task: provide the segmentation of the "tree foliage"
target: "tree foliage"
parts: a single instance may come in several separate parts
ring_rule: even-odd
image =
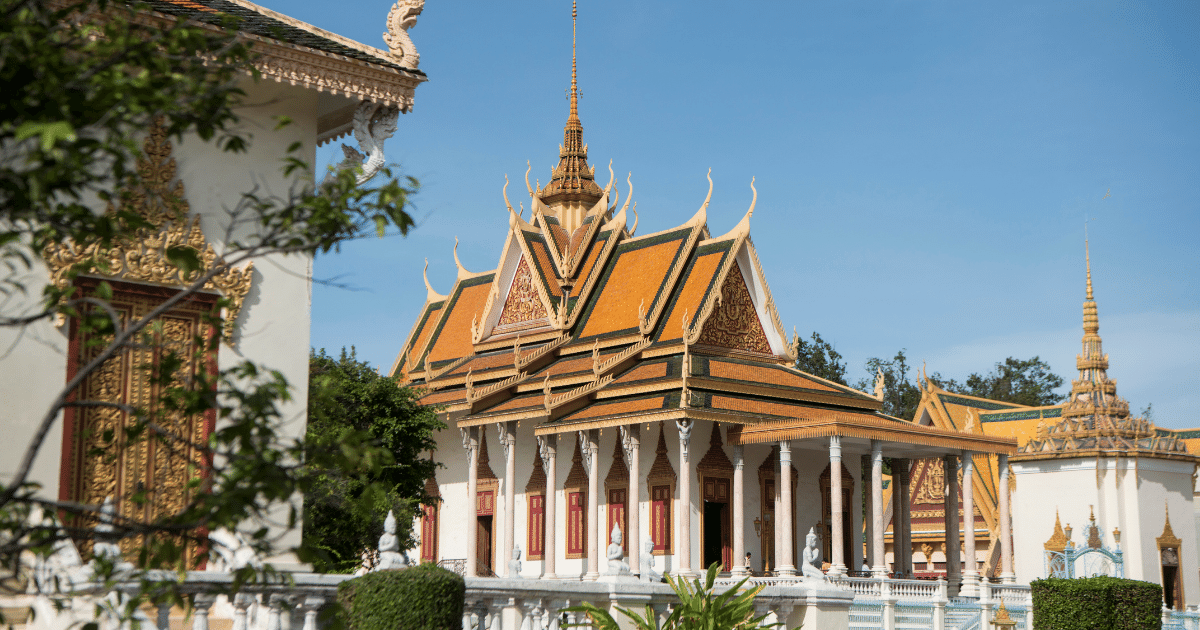
[[[869,358],[866,363],[866,372],[869,376],[860,381],[854,386],[861,391],[870,392],[874,390],[875,379],[879,371],[883,371],[885,386],[882,412],[893,417],[911,420],[920,402],[921,394],[919,386],[909,377],[910,367],[907,362],[906,350],[901,348],[892,359],[887,360],[876,357]]]
[[[742,588],[749,578],[745,578],[720,594],[715,593],[714,584],[722,563],[715,562],[709,567],[703,582],[669,575],[665,576],[679,600],[661,625],[653,607],[647,603],[643,615],[631,609],[617,607],[617,611],[628,619],[637,630],[765,630],[784,625],[765,622],[767,614],[755,616],[754,599],[765,586],[761,584],[744,590]],[[575,623],[578,626],[590,625],[598,630],[618,630],[622,627],[610,613],[588,602],[563,610],[585,613],[591,623]]]
[[[338,358],[314,350],[310,357],[310,387],[307,447],[311,458],[318,450],[338,448],[345,433],[368,435],[371,442],[391,454],[393,460],[366,477],[354,477],[336,469],[321,469],[305,496],[303,543],[313,555],[314,566],[318,571],[349,572],[360,566],[362,550],[375,548],[388,509],[396,511],[401,548],[410,548],[413,542],[409,528],[418,504],[434,500],[424,494],[424,482],[433,475],[436,464],[425,453],[436,448],[433,431],[444,428],[434,409],[417,404],[417,393],[376,372],[368,363],[358,360],[353,346],[348,354],[344,348]]]
[[[848,385],[846,378],[846,363],[838,352],[814,330],[810,342],[796,336],[794,344],[797,358],[796,363],[797,369],[822,378],[844,385]]]
[[[112,537],[144,540],[135,568],[188,568],[181,542],[200,543],[203,531],[251,527],[250,542],[262,555],[278,551],[267,526],[282,510],[292,528],[300,513],[292,500],[309,491],[332,469],[363,485],[362,497],[383,496],[394,489],[385,471],[396,459],[369,430],[342,431],[336,448],[313,449],[287,436],[282,405],[291,399],[292,385],[272,367],[246,360],[226,369],[183,369],[189,365],[208,365],[221,337],[220,299],[207,319],[217,333],[196,339],[192,357],[162,343],[160,317],[188,300],[218,273],[263,256],[311,255],[336,249],[344,241],[390,230],[404,235],[414,223],[405,210],[417,182],[396,179],[387,167],[371,186],[356,185],[359,168],[342,169],[314,185],[309,166],[291,151],[279,168],[299,184],[278,196],[249,190],[229,213],[229,225],[255,226],[237,240],[227,240],[218,260],[202,272],[196,264],[199,253],[185,246],[167,252],[170,262],[184,271],[189,283],[138,320],[120,318],[111,305],[112,287],[102,281],[86,294],[73,284],[60,291],[49,285],[35,307],[14,312],[11,300],[0,305],[0,326],[21,327],[59,316],[72,319],[82,338],[91,339],[90,353],[39,418],[27,419],[37,430],[0,490],[0,588],[25,588],[20,579],[26,553],[47,554],[66,537],[89,538],[99,506],[52,500],[30,477],[31,467],[65,408],[90,406],[113,408],[128,419],[122,431],[103,434],[96,457],[113,457],[120,450],[148,442],[175,458],[180,437],[165,429],[164,419],[214,414],[217,427],[205,443],[190,445],[201,455],[182,507],[146,520],[118,514]],[[213,16],[217,28],[150,15],[146,4],[100,0],[48,3],[37,0],[0,0],[0,82],[6,94],[0,105],[0,291],[11,297],[44,288],[36,266],[47,245],[70,239],[80,250],[95,243],[103,249],[136,235],[148,223],[138,214],[121,210],[121,192],[137,188],[141,175],[134,166],[143,133],[153,118],[160,116],[173,138],[194,135],[220,151],[243,152],[251,139],[238,130],[239,82],[255,76],[252,44],[238,35],[233,17]],[[159,394],[136,405],[79,398],[77,387],[110,360],[125,360],[134,349],[154,349],[155,362],[133,368],[147,371]],[[183,602],[175,590],[144,588],[127,602],[129,615],[148,598]],[[86,269],[107,269],[98,255],[76,266],[69,279]],[[101,561],[98,579],[112,580],[112,566]],[[150,499],[141,490],[130,499],[140,506]],[[243,570],[234,584],[254,577]]]
[[[992,371],[984,375],[977,373],[970,374],[962,385],[953,380],[938,384],[948,391],[995,400],[1030,406],[1041,406],[1057,404],[1066,398],[1054,391],[1063,385],[1063,378],[1052,372],[1051,367],[1037,356],[1023,360],[1008,357],[1002,362],[997,362]]]

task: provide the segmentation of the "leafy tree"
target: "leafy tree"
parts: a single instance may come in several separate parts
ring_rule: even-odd
[[[861,380],[854,386],[858,389],[868,392],[874,391],[875,377],[882,368],[885,384],[882,412],[893,417],[909,420],[913,418],[920,401],[921,393],[917,384],[910,380],[905,348],[901,349],[892,359],[888,360],[875,357],[869,358],[866,363],[866,370],[870,377]]]
[[[291,500],[314,487],[323,471],[336,470],[364,485],[363,497],[382,496],[393,489],[380,479],[396,457],[365,431],[344,431],[337,448],[310,449],[301,441],[284,438],[281,405],[291,397],[291,386],[280,373],[248,360],[226,370],[184,369],[187,365],[204,365],[220,338],[219,301],[208,320],[218,333],[195,341],[196,355],[186,356],[160,343],[158,318],[197,293],[214,276],[257,257],[327,253],[346,240],[389,231],[405,234],[413,224],[405,209],[417,182],[396,180],[387,168],[375,185],[357,186],[358,167],[334,172],[318,186],[294,186],[282,196],[265,197],[250,190],[230,212],[231,225],[256,226],[253,232],[226,244],[221,258],[202,270],[195,250],[182,245],[167,250],[168,259],[185,274],[188,284],[139,320],[121,320],[111,307],[112,287],[102,281],[90,294],[47,287],[37,309],[14,311],[13,300],[0,303],[0,326],[19,327],[58,316],[72,318],[83,336],[93,341],[92,353],[37,420],[34,436],[0,488],[0,589],[22,588],[23,555],[49,553],[59,540],[90,537],[99,506],[51,500],[29,479],[32,465],[64,408],[110,406],[130,418],[124,431],[106,433],[96,455],[108,457],[147,440],[171,454],[179,438],[162,427],[164,418],[216,413],[218,424],[207,443],[192,445],[202,455],[183,506],[149,520],[117,517],[112,536],[144,539],[136,568],[186,568],[182,542],[199,543],[198,532],[257,525],[250,542],[262,555],[275,550],[266,526],[283,508],[292,527],[299,514]],[[0,287],[5,296],[24,296],[43,287],[28,286],[47,245],[65,240],[102,249],[134,238],[148,223],[135,213],[121,210],[121,191],[137,189],[140,175],[134,167],[142,131],[160,116],[172,138],[191,133],[225,151],[243,152],[250,140],[235,131],[240,79],[253,72],[253,48],[237,35],[235,19],[213,19],[220,29],[148,17],[148,4],[99,0],[48,3],[41,0],[0,0],[0,82],[7,97],[0,100],[0,265],[5,271]],[[139,406],[77,398],[77,387],[108,361],[149,345],[160,354],[146,369],[161,395]],[[143,580],[141,590],[125,601],[127,616],[149,600],[182,603],[173,581],[156,585]],[[280,164],[285,175],[305,179],[310,166],[291,154]],[[114,210],[97,214],[88,198],[113,203]],[[107,269],[100,255],[74,269]],[[111,581],[112,565],[104,561],[97,575]],[[254,577],[247,568],[233,585]],[[146,503],[146,492],[132,496],[132,501]]]
[[[679,602],[660,626],[653,607],[647,604],[643,615],[633,610],[617,607],[617,611],[629,619],[637,630],[766,630],[783,624],[765,623],[766,614],[755,616],[754,598],[766,585],[759,585],[743,590],[743,586],[749,578],[745,578],[719,595],[715,593],[714,585],[721,563],[715,561],[708,569],[703,585],[698,579],[691,582],[684,578],[667,575],[666,580],[675,592]],[[591,625],[598,630],[618,630],[622,627],[608,611],[600,608],[588,601],[564,611],[583,612],[592,623],[576,623],[577,627]]]
[[[796,336],[794,343],[797,357],[796,364],[797,369],[843,385],[848,385],[846,378],[846,363],[838,352],[814,330],[810,342]]]
[[[369,364],[358,360],[353,346],[348,354],[344,348],[337,359],[322,351],[310,353],[310,390],[307,438],[310,459],[316,450],[338,447],[345,433],[365,434],[375,444],[393,455],[393,462],[366,476],[355,477],[337,469],[321,469],[305,496],[303,544],[314,552],[314,567],[320,572],[351,572],[359,566],[363,549],[375,549],[388,509],[396,511],[401,548],[411,547],[413,540],[408,529],[419,503],[434,500],[424,494],[424,483],[434,472],[435,462],[421,453],[436,448],[433,432],[446,427],[432,408],[417,404],[417,393],[376,372]]]
[[[940,385],[948,391],[995,400],[1031,406],[1052,405],[1063,401],[1066,397],[1053,391],[1064,384],[1063,378],[1053,373],[1050,366],[1037,356],[1030,359],[1020,360],[1010,357],[1001,362],[996,363],[993,370],[985,375],[971,373],[962,385],[952,380]]]

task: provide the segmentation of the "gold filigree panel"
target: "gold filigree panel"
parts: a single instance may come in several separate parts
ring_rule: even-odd
[[[945,477],[942,459],[935,459],[924,462],[925,472],[921,482],[916,488],[910,499],[911,505],[926,504],[943,504],[945,499]],[[958,482],[960,490],[960,498],[963,479],[961,470],[958,470]]]
[[[770,354],[771,350],[763,328],[758,318],[755,306],[738,265],[735,261],[729,271],[722,287],[718,305],[707,320],[697,343],[766,354]]]
[[[548,317],[538,292],[535,286],[531,270],[526,259],[522,258],[514,278],[511,288],[507,297],[497,326],[503,326],[527,322]]]
[[[216,357],[214,351],[206,349],[214,329],[203,321],[213,304],[188,303],[153,321],[153,344],[128,348],[104,362],[76,389],[76,399],[126,405],[150,416],[166,435],[147,433],[131,436],[126,432],[139,421],[122,409],[111,407],[77,407],[71,411],[67,428],[65,495],[69,501],[97,505],[112,495],[119,516],[146,524],[180,512],[189,500],[191,481],[200,475],[206,456],[196,447],[206,443],[209,432],[208,419],[202,415],[187,416],[162,412],[158,405],[162,387],[151,382],[152,372],[148,368],[168,352],[174,352],[184,361],[174,376],[177,383],[188,383]],[[163,297],[125,292],[118,288],[111,303],[123,323],[143,317],[161,303]],[[73,330],[71,346],[80,366],[96,358],[104,346],[88,343],[97,339]],[[127,537],[119,543],[127,558],[134,559],[145,540],[140,537]],[[196,549],[185,546],[188,566],[192,565]],[[90,552],[90,541],[81,540],[85,553]]]
[[[182,182],[176,180],[176,164],[163,122],[156,119],[152,124],[137,162],[141,182],[131,190],[122,191],[119,196],[122,210],[135,212],[145,218],[151,227],[137,230],[133,238],[116,241],[107,250],[95,244],[82,248],[70,241],[49,245],[43,253],[53,284],[61,288],[68,286],[70,271],[83,264],[81,273],[123,280],[175,287],[184,287],[222,262],[211,245],[207,242],[199,226],[199,217],[189,218],[190,207],[186,199]],[[252,276],[252,262],[241,268],[227,268],[204,285],[205,289],[222,293],[230,302],[225,314],[224,339],[231,342],[234,324],[250,288]],[[166,251],[174,246],[194,249],[200,261],[199,269],[187,275],[167,260]],[[108,211],[113,213],[114,207],[110,201]]]

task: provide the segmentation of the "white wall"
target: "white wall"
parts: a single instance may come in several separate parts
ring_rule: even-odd
[[[1174,533],[1182,542],[1180,558],[1185,602],[1189,604],[1200,602],[1200,578],[1196,575],[1198,566],[1192,488],[1193,463],[1152,458],[1093,458],[1013,462],[1012,467],[1016,480],[1012,503],[1015,564],[1018,583],[1045,577],[1044,543],[1052,536],[1057,508],[1064,529],[1068,524],[1073,528],[1072,541],[1078,546],[1085,545],[1089,515],[1092,508],[1105,546],[1114,547],[1113,529],[1119,526],[1126,578],[1162,583],[1155,539],[1163,533],[1164,505],[1169,506]]]
[[[225,210],[235,207],[241,194],[258,185],[261,190],[284,195],[294,180],[284,178],[279,168],[287,146],[298,141],[304,146],[297,156],[311,163],[314,159],[317,119],[316,92],[267,81],[256,85],[247,81],[245,104],[236,110],[241,120],[237,128],[252,136],[248,152],[237,154],[224,153],[193,136],[173,142],[178,179],[182,181],[192,213],[200,215],[202,232],[220,253],[229,221]],[[236,347],[222,344],[218,352],[220,368],[227,368],[246,358],[282,372],[293,386],[291,402],[283,406],[289,436],[303,435],[307,394],[307,368],[311,297],[311,258],[295,255],[256,260],[252,287],[243,307]],[[6,429],[6,439],[0,445],[0,480],[10,480],[41,419],[65,383],[68,328],[43,320],[22,329],[0,328],[0,402],[0,425]],[[58,498],[62,433],[61,413],[42,445],[30,478],[42,485],[42,495]],[[6,315],[32,311],[48,276],[41,265],[25,280],[32,298],[8,300],[0,307]],[[276,133],[275,115],[289,115],[295,123]],[[300,543],[299,528],[280,539],[283,547]],[[285,512],[275,520],[285,521]]]

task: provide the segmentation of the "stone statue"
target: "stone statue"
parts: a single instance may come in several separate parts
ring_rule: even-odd
[[[256,570],[262,568],[262,563],[254,549],[241,533],[223,528],[219,528],[208,535],[212,550],[216,556],[213,563],[209,565],[213,571],[234,571],[248,566]]]
[[[818,538],[813,527],[806,536],[806,543],[803,554],[801,567],[803,579],[809,579],[824,580],[825,576],[820,567],[821,559],[821,551]]]
[[[508,577],[519,579],[521,578],[522,562],[521,560],[522,552],[521,548],[519,544],[514,544],[512,553],[512,557],[508,563],[509,572],[510,574]]]
[[[662,575],[653,570],[655,562],[653,553],[654,547],[654,541],[650,539],[646,539],[643,544],[643,552],[640,556],[640,580],[646,582],[658,582],[662,580]]]
[[[95,541],[93,550],[94,558],[93,565],[106,561],[111,564],[114,571],[132,569],[132,564],[124,560],[119,546],[115,541],[121,538],[116,534],[113,523],[115,516],[115,506],[111,495],[106,497],[100,509],[99,516],[100,523],[95,527]]]
[[[385,520],[384,531],[379,540],[379,561],[375,570],[390,570],[407,568],[409,563],[406,557],[399,552],[399,543],[396,533],[396,520],[393,511],[390,510]]]
[[[622,545],[623,537],[618,524],[614,523],[610,538],[610,544],[607,549],[608,571],[610,574],[623,575],[631,575],[631,571],[628,564],[624,559],[624,553]]]

